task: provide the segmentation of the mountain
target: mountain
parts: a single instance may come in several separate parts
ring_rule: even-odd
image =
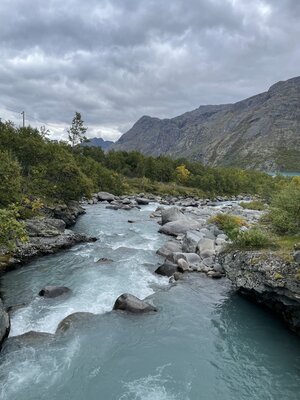
[[[100,147],[104,150],[109,150],[112,145],[115,142],[111,141],[106,141],[101,138],[93,137],[95,138],[88,139],[88,141],[83,143],[82,142],[82,146],[89,147]]]
[[[201,106],[195,110],[171,119],[161,119],[144,116],[135,123],[133,127],[120,138],[112,147],[116,150],[138,150],[147,155],[157,156],[163,154],[178,158],[184,157],[194,161],[200,161],[206,164],[216,166],[236,166],[246,168],[255,168],[267,171],[300,171],[300,76],[286,81],[281,81],[271,86],[268,91],[238,102],[234,104],[214,105]]]

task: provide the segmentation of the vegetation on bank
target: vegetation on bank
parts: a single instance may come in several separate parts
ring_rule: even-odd
[[[76,113],[69,131],[69,143],[62,141],[53,141],[48,138],[45,129],[38,130],[30,127],[20,128],[16,127],[10,122],[0,122],[0,222],[2,232],[0,247],[4,245],[9,246],[18,238],[25,240],[21,219],[28,218],[38,214],[44,205],[63,203],[91,196],[93,192],[108,191],[116,195],[142,192],[163,195],[179,195],[203,197],[226,196],[234,196],[242,193],[259,196],[271,204],[270,223],[279,233],[294,233],[300,230],[299,213],[296,209],[296,205],[299,200],[299,181],[281,177],[272,177],[261,172],[231,168],[214,168],[183,159],[176,160],[163,156],[155,158],[146,156],[138,152],[111,151],[105,154],[101,148],[80,146],[87,128],[83,124],[80,114]],[[254,202],[244,205],[258,210],[264,204],[260,202]],[[11,226],[11,231],[4,230],[2,226]],[[14,211],[10,208],[13,204],[17,207]]]

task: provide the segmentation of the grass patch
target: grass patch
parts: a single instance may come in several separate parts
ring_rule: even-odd
[[[261,211],[266,209],[266,207],[264,203],[262,201],[258,200],[254,200],[250,202],[240,202],[239,204],[242,208],[246,209],[255,210]]]
[[[264,231],[257,227],[255,227],[248,230],[239,233],[236,237],[233,242],[234,247],[237,247],[241,249],[261,249],[275,247],[274,238]]]

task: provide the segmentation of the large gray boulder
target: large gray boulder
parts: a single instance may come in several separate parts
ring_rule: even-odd
[[[198,229],[201,225],[199,222],[192,220],[185,218],[187,219],[180,219],[176,221],[166,223],[166,224],[162,226],[159,230],[160,233],[162,233],[173,236],[177,236],[183,234],[185,234],[187,231],[194,230]]]
[[[39,293],[39,296],[47,298],[54,298],[59,296],[64,295],[71,292],[71,289],[67,288],[69,287],[59,286],[55,286],[47,285],[49,286],[45,286]]]
[[[202,258],[211,257],[215,255],[215,240],[208,238],[204,238],[199,241],[198,246],[199,251],[200,255]]]
[[[7,338],[10,330],[10,321],[9,316],[4,307],[1,298],[0,301],[0,350],[4,340]]]
[[[119,310],[126,311],[132,313],[142,313],[152,311],[158,311],[155,307],[131,294],[126,293],[121,295],[117,298],[117,299],[114,305],[113,310]]]
[[[161,211],[162,225],[164,225],[170,222],[173,222],[181,219],[185,219],[186,218],[184,214],[176,207],[170,207],[172,208],[164,209]]]
[[[155,273],[160,275],[169,277],[173,275],[177,270],[178,272],[178,265],[167,260],[164,263],[155,270]]]
[[[101,201],[106,201],[111,202],[115,200],[115,196],[113,194],[106,192],[101,192],[97,193],[98,200]]]
[[[164,257],[168,257],[171,254],[175,252],[180,252],[182,251],[182,247],[179,241],[171,240],[169,241],[168,241],[161,247],[157,250],[157,254],[158,254]]]
[[[195,253],[186,253],[181,252],[177,253],[173,253],[173,259],[174,263],[178,263],[178,260],[183,259],[187,262],[190,267],[196,267],[200,266],[201,262],[201,259],[199,255]]]
[[[202,232],[197,231],[193,230],[194,231],[189,231],[185,234],[182,245],[182,250],[183,252],[192,253],[196,253],[197,249],[198,243],[204,236]]]

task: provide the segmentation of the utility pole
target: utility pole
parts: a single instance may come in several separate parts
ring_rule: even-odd
[[[21,114],[23,117],[23,129],[25,126],[25,111],[22,111]]]

